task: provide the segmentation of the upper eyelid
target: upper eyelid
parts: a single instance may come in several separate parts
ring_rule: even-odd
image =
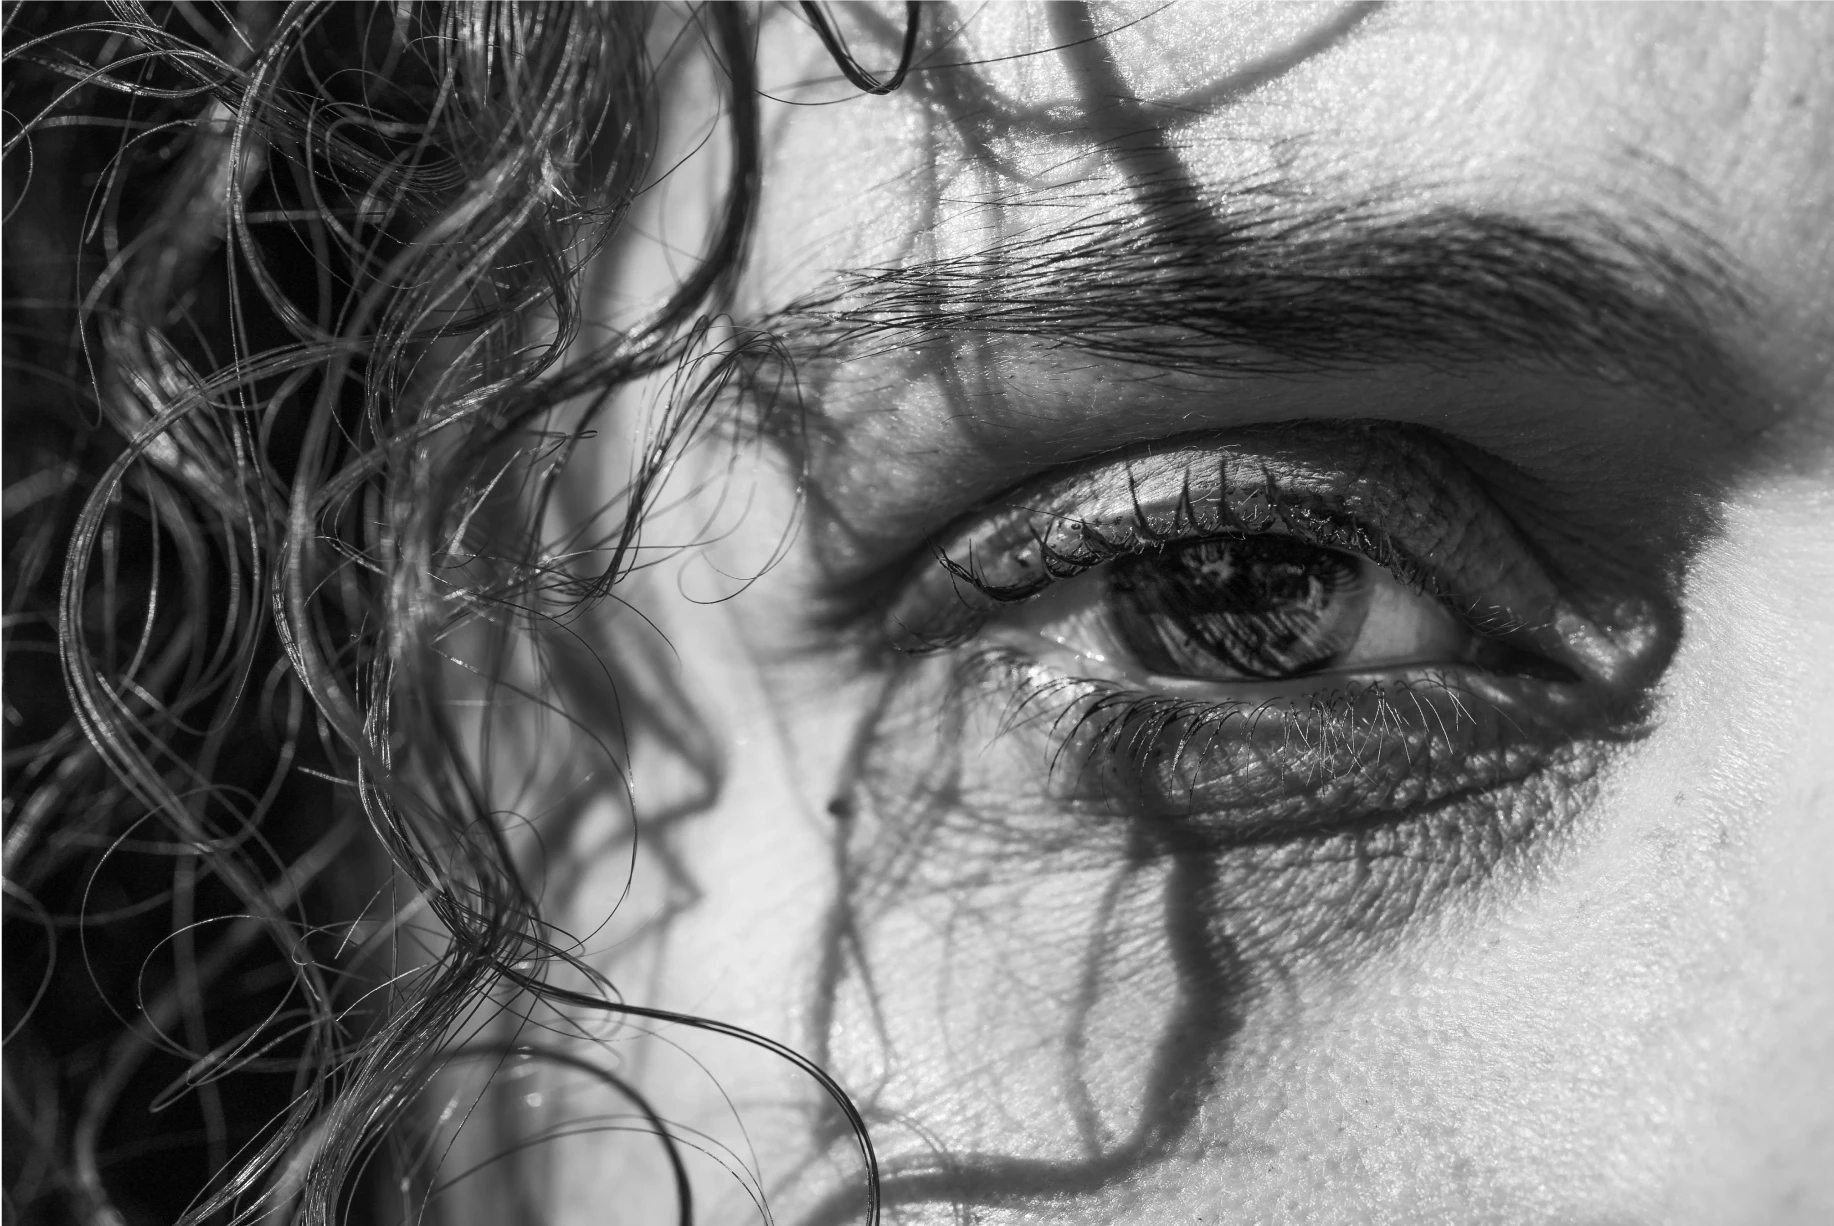
[[[991,596],[1008,591],[1020,599],[1024,585],[995,582],[982,560],[1010,561],[1015,547],[1038,555],[1031,586],[1039,590],[1051,579],[1069,577],[1115,557],[1200,539],[1275,533],[1368,557],[1411,587],[1442,596],[1430,566],[1396,543],[1395,535],[1345,512],[1350,499],[1333,499],[1301,486],[1318,482],[1295,477],[1295,469],[1253,454],[1239,455],[1240,443],[1206,446],[1158,447],[1138,456],[1096,458],[1076,473],[1033,484],[1034,495],[981,506],[966,525],[932,540],[925,554],[953,576]],[[1087,477],[1119,473],[1125,481],[1125,508],[1114,514],[1118,500],[1081,491]],[[1139,465],[1157,463],[1160,471],[1146,475],[1145,483],[1173,476],[1179,480],[1177,497],[1142,497]],[[1228,507],[1227,496],[1252,484],[1222,473],[1230,461],[1256,461],[1254,493]],[[1217,478],[1195,494],[1190,465],[1176,462],[1184,455],[1218,466]],[[1076,541],[1051,535],[1059,527],[1075,533]],[[1102,526],[1126,520],[1126,526],[1117,532]],[[1163,513],[1166,522],[1152,523],[1153,513]]]
[[[890,602],[885,626],[889,642],[907,651],[950,647],[974,635],[994,607],[1042,589],[1051,580],[1043,545],[1065,559],[1081,549],[1080,570],[1099,560],[1088,550],[1101,533],[1083,533],[1077,525],[1130,525],[1136,541],[1169,541],[1273,530],[1372,559],[1413,589],[1442,600],[1473,632],[1495,639],[1527,636],[1561,663],[1591,673],[1588,660],[1568,660],[1561,651],[1555,621],[1573,622],[1555,582],[1467,468],[1427,431],[1365,422],[1298,425],[1238,431],[1220,438],[1162,443],[1128,455],[1099,457],[1040,481],[981,510],[925,554]]]

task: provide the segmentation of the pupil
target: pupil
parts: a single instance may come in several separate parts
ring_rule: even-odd
[[[1137,555],[1114,563],[1110,573],[1110,605],[1117,633],[1144,667],[1161,674],[1214,680],[1284,680],[1327,668],[1355,642],[1368,597],[1358,559],[1288,537],[1268,536],[1192,542],[1154,554]]]

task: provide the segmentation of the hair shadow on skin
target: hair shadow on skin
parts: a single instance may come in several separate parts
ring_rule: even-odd
[[[1110,1193],[1187,1148],[1242,1022],[1247,980],[1240,951],[1217,918],[1228,910],[1215,845],[1175,823],[1136,826],[1128,840],[1127,864],[1103,896],[1104,916],[1084,951],[1079,989],[1069,1003],[1061,1042],[1070,1111],[1085,1154],[1060,1160],[983,1151],[891,1155],[882,1163],[881,1204],[886,1209],[943,1204],[956,1208],[1018,1206]],[[1126,88],[1103,51],[1087,5],[1055,6],[1051,26],[1088,124],[1078,128],[1107,151],[1156,231],[1206,212],[1189,171],[1165,139],[1169,131],[1338,44],[1364,21],[1375,5],[1350,5],[1286,54],[1250,65],[1241,82],[1233,75],[1200,98],[1153,110]],[[1087,1062],[1091,1018],[1105,993],[1128,988],[1103,982],[1116,898],[1149,862],[1166,866],[1160,891],[1161,949],[1176,988],[1150,1042],[1130,1127],[1109,1141],[1090,1092]],[[874,901],[895,897],[936,824],[970,810],[956,765],[921,775],[920,797],[903,796],[922,816],[874,866],[848,849],[862,841],[860,790],[854,779],[829,811],[837,820],[837,894],[819,955],[817,989],[811,1010],[818,1062],[828,1065],[837,1023],[837,999],[850,978],[857,978],[882,1037],[885,1033],[865,940]],[[1026,179],[999,150],[1000,136],[1062,136],[1061,126],[997,98],[970,64],[933,65],[912,75],[926,104],[947,119],[969,157],[1015,187]],[[857,1211],[857,1196],[844,1189],[826,1198],[804,1219],[813,1226],[849,1221]],[[960,763],[959,727],[944,723],[932,762]],[[880,712],[876,711],[852,760],[866,758]],[[840,1139],[839,1120],[817,1130],[822,1145]],[[885,1117],[865,1093],[861,1103],[868,1120]]]
[[[1380,0],[1354,0],[1322,18],[1301,35],[1197,87],[1167,98],[1142,98],[1125,84],[1110,57],[1110,38],[1159,14],[1161,7],[1129,20],[1100,27],[1089,3],[1060,3],[1049,5],[1049,31],[1054,43],[1033,54],[1060,56],[1078,97],[1075,107],[1029,102],[1007,95],[978,68],[1017,56],[946,60],[981,11],[975,8],[957,22],[933,22],[909,84],[933,112],[947,118],[968,159],[1019,185],[1033,180],[1005,150],[1013,140],[1094,142],[1106,150],[1144,198],[1170,196],[1175,203],[1190,185],[1181,160],[1166,143],[1166,136],[1224,110],[1255,91],[1343,44],[1384,7]],[[891,44],[891,26],[881,21],[873,30],[884,43]]]
[[[1172,826],[1135,833],[1127,866],[1107,891],[1109,903],[1148,864],[1161,863],[1166,869],[1158,900],[1162,923],[1160,946],[1175,985],[1172,1002],[1159,1019],[1155,1036],[1139,1040],[1150,1051],[1134,1100],[1138,1105],[1124,1134],[1110,1141],[1088,1087],[1088,1033],[1091,1016],[1108,993],[1128,991],[1127,982],[1102,982],[1114,932],[1104,920],[1085,947],[1079,990],[1067,1005],[1061,1040],[1066,1096],[1084,1154],[1065,1158],[1022,1157],[984,1150],[947,1152],[933,1142],[934,1152],[888,1156],[882,1161],[881,1204],[886,1210],[923,1205],[999,1207],[1095,1196],[1118,1190],[1158,1164],[1186,1151],[1240,1025],[1247,979],[1237,945],[1217,920],[1226,907],[1220,897],[1222,866],[1212,847]],[[869,999],[876,996],[856,908],[862,897],[883,893],[883,883],[857,859],[843,858],[842,884],[827,929],[816,1001],[818,1059],[825,1063],[835,1032],[836,1000],[850,977],[857,976]],[[808,1226],[837,1226],[858,1214],[857,1191],[841,1188],[804,1219]],[[869,1122],[888,1119],[886,1110],[862,1093],[861,1108]],[[838,1121],[822,1130],[823,1141],[842,1141],[844,1130]]]

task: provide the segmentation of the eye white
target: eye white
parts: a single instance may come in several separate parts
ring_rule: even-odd
[[[1333,672],[1376,670],[1431,663],[1449,663],[1458,659],[1470,645],[1471,633],[1439,600],[1404,587],[1389,570],[1365,559],[1359,559],[1361,581],[1368,586],[1368,608],[1355,638],[1335,662]]]

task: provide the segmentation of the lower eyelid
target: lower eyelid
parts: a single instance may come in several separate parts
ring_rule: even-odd
[[[1304,829],[1354,824],[1443,802],[1454,795],[1502,786],[1530,776],[1574,742],[1577,696],[1548,694],[1547,682],[1486,677],[1461,670],[1377,679],[1338,678],[1336,686],[1299,693],[1244,693],[1228,702],[1132,692],[1111,683],[1071,679],[1009,650],[988,646],[964,664],[979,675],[978,688],[1007,689],[1004,735],[1036,740],[1032,752],[1051,765],[1044,790],[1059,801],[1134,816],[1189,819],[1223,841],[1288,836]]]
[[[1243,958],[1253,965],[1290,969],[1302,960],[1315,970],[1333,963],[1350,972],[1362,966],[1387,937],[1428,916],[1480,882],[1501,890],[1528,880],[1518,872],[1530,850],[1579,819],[1605,758],[1601,746],[1580,744],[1570,747],[1531,775],[1503,784],[1449,794],[1434,804],[1296,838],[1234,844],[1231,854],[1219,858],[1220,886],[1229,897],[1229,929]]]
[[[1226,926],[1251,964],[1279,973],[1297,959],[1357,962],[1385,938],[1542,846],[1543,837],[1578,819],[1616,735],[1586,687],[1444,670],[1440,677],[1363,681],[1337,705],[1269,701],[1209,703],[1139,694],[1112,684],[1067,678],[1021,652],[986,643],[953,655],[907,659],[875,732],[862,776],[879,822],[875,842],[901,865],[898,880],[977,882],[1004,871],[1034,879],[1064,866],[1080,869],[1121,856],[1201,856],[1217,875],[1213,922]]]

